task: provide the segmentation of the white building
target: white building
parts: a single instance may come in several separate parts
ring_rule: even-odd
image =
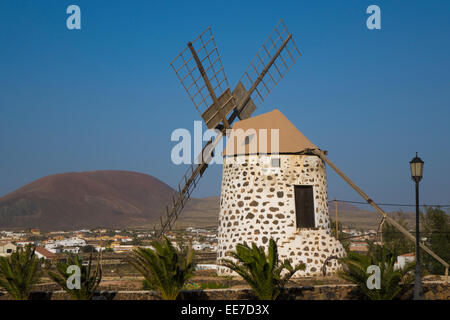
[[[49,251],[53,253],[60,253],[62,252],[62,248],[61,247],[57,247],[46,245],[45,244],[44,248]]]
[[[406,253],[408,254],[399,255],[397,258],[396,268],[398,269],[402,269],[408,264],[415,261],[415,254],[413,253]]]
[[[226,252],[235,249],[236,244],[245,242],[249,244],[253,242],[260,246],[268,246],[270,237],[277,241],[280,260],[289,259],[294,265],[301,262],[306,263],[306,270],[297,272],[294,276],[308,276],[321,274],[322,268],[328,257],[342,257],[346,254],[343,246],[331,234],[328,206],[326,171],[324,162],[309,150],[317,149],[278,109],[274,111],[237,122],[233,128],[224,151],[223,172],[220,206],[218,238],[218,259],[226,258]],[[327,271],[334,273],[338,268],[337,259],[330,259],[327,263]],[[230,274],[231,270],[219,266],[219,274]]]
[[[78,247],[63,247],[61,251],[64,252],[75,254],[78,254],[80,252],[80,248]]]
[[[0,256],[5,257],[9,256],[12,253],[16,251],[17,247],[16,245],[10,242],[0,242]]]
[[[218,270],[218,265],[216,264],[198,264],[195,266],[195,270]]]
[[[113,247],[114,252],[127,252],[131,251],[136,247],[132,245],[117,245]]]
[[[20,247],[24,247],[28,245],[35,245],[35,242],[31,241],[18,241],[20,242],[16,242],[16,245]]]
[[[49,240],[45,246],[46,250],[54,250],[61,249],[61,251],[72,252],[76,249],[70,249],[76,247],[81,247],[86,246],[86,243],[84,239],[74,238],[69,238],[71,239],[55,240]]]
[[[40,259],[42,258],[46,260],[52,260],[56,258],[57,257],[55,253],[51,252],[43,247],[36,247],[35,249],[35,253],[38,258]]]
[[[192,248],[197,251],[199,251],[207,249],[213,249],[213,246],[211,244],[207,243],[202,243],[194,241],[192,244]]]

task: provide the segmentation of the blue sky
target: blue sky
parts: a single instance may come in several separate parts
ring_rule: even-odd
[[[193,129],[193,121],[201,119],[169,66],[170,61],[192,40],[208,26],[212,28],[230,84],[234,87],[256,52],[279,19],[283,18],[303,55],[286,77],[257,110],[256,115],[278,108],[314,143],[329,152],[329,157],[377,202],[413,203],[413,188],[408,163],[417,151],[425,162],[425,175],[422,185],[422,200],[426,203],[449,203],[450,179],[449,167],[450,149],[450,1],[170,1],[49,1],[2,0],[0,7],[0,196],[43,176],[63,172],[111,169],[145,172],[174,186],[186,168],[171,164],[170,152],[175,143],[170,141],[171,132],[177,128]],[[221,166],[213,166],[207,173],[195,195],[200,197],[220,194]],[[329,198],[359,200],[358,196],[328,168]],[[81,7],[82,30],[66,29],[66,9],[71,3]],[[381,30],[367,30],[365,9],[373,3],[381,7]]]

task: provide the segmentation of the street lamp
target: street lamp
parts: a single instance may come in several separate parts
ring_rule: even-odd
[[[423,291],[421,278],[420,261],[420,244],[419,221],[419,183],[422,179],[423,173],[424,162],[420,159],[417,154],[410,162],[411,175],[412,179],[415,183],[416,199],[416,261],[415,275],[414,296],[414,300],[424,300]]]

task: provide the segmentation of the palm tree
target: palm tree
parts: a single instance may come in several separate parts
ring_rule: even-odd
[[[35,254],[35,248],[29,245],[24,248],[19,248],[8,257],[0,257],[0,287],[3,287],[15,300],[26,300],[30,298],[32,286],[37,283],[42,275],[41,262]]]
[[[158,291],[162,299],[167,300],[175,300],[178,296],[186,281],[192,277],[195,265],[193,261],[194,252],[190,243],[188,247],[183,247],[179,250],[174,247],[166,237],[161,240],[154,241],[150,244],[154,249],[143,248],[141,247],[134,249],[132,254],[130,254],[127,260],[133,266],[145,277],[144,286],[145,289],[152,289]]]
[[[265,254],[264,247],[259,247],[253,242],[251,247],[246,244],[238,244],[234,252],[226,253],[238,262],[228,259],[222,259],[222,265],[229,268],[238,274],[248,283],[255,293],[258,299],[263,300],[273,300],[277,299],[282,289],[292,276],[299,270],[305,270],[305,264],[299,264],[293,268],[288,259],[280,262],[278,256],[277,243],[272,239],[270,239],[268,250],[268,255]],[[285,274],[282,276],[283,271]]]
[[[67,261],[62,261],[57,263],[56,268],[57,272],[55,272],[48,270],[47,273],[54,282],[55,282],[75,300],[91,300],[93,297],[102,279],[101,254],[100,252],[99,255],[97,266],[93,269],[92,258],[92,252],[89,258],[88,264],[84,265],[81,257],[71,254],[68,255]],[[79,288],[69,288],[68,283],[72,283],[72,276],[77,274],[73,272],[73,268],[67,269],[72,266],[75,266],[80,272],[79,284],[80,284]]]
[[[414,279],[414,274],[410,271],[414,271],[415,262],[408,264],[402,269],[395,269],[394,267],[398,253],[397,248],[377,245],[369,244],[369,254],[363,255],[353,252],[349,252],[347,256],[339,260],[344,264],[344,270],[337,272],[339,276],[344,279],[357,284],[360,289],[367,298],[371,300],[391,300],[400,297],[408,288]],[[372,265],[380,267],[380,279],[381,289],[369,289],[367,285],[367,281],[371,274],[367,272],[368,267]]]

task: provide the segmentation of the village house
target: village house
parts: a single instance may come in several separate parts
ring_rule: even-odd
[[[126,236],[116,235],[112,238],[116,241],[127,242],[131,242],[134,240],[131,238]]]
[[[1,231],[0,234],[4,235],[3,238],[6,239],[15,240],[20,239],[26,236],[26,233],[19,232],[5,231]]]
[[[369,247],[366,241],[354,241],[350,243],[349,250],[354,252],[363,254],[368,252]]]
[[[0,242],[0,256],[4,257],[8,256],[15,251],[16,251],[17,247],[16,245],[11,242]]]
[[[94,247],[97,252],[103,252],[106,248],[107,247],[101,246],[96,246]]]
[[[68,239],[56,240],[52,240],[52,239],[47,241],[46,247],[52,248],[59,247],[81,247],[86,245],[86,241],[84,239],[76,238],[70,238]]]
[[[30,233],[33,235],[40,235],[41,233],[40,229],[30,229]]]
[[[394,266],[395,269],[402,269],[408,264],[415,261],[415,253],[411,252],[413,253],[408,253],[400,255],[397,257],[397,261],[395,265]]]
[[[67,233],[68,232],[62,231],[51,231],[50,230],[49,235],[63,235]]]
[[[17,244],[16,245],[19,247],[24,247],[28,245],[33,245],[36,243],[33,241],[19,241],[15,243]]]
[[[124,245],[121,244],[117,245],[111,246],[115,252],[119,253],[132,251],[135,247],[136,246],[130,245]]]
[[[195,266],[195,270],[216,270],[218,269],[218,265],[216,264],[198,264]]]
[[[64,252],[68,253],[77,254],[80,252],[80,248],[78,247],[63,247],[61,251]]]
[[[207,243],[202,243],[194,241],[192,245],[192,248],[197,251],[199,251],[207,249],[211,249],[214,247],[211,244]]]
[[[55,253],[51,252],[43,247],[36,247],[35,249],[35,253],[38,258],[40,259],[42,258],[46,260],[52,260],[56,259],[57,255]]]

